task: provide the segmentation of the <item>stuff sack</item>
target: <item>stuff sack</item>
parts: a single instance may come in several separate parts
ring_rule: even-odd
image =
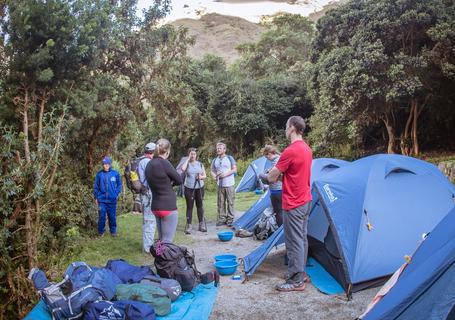
[[[140,267],[132,265],[122,259],[118,259],[114,260],[109,260],[106,265],[106,269],[112,270],[111,271],[116,274],[123,284],[132,283],[139,283],[144,277],[148,276],[152,276],[155,274],[150,267],[146,266],[140,266]]]
[[[153,307],[156,314],[160,316],[164,316],[170,313],[171,309],[171,300],[166,292],[162,289],[156,286],[151,285],[147,284],[121,284],[116,287],[116,300],[132,300],[142,302],[147,304]]]
[[[34,284],[39,294],[47,306],[52,315],[53,319],[80,319],[83,314],[83,307],[88,303],[99,300],[109,300],[113,298],[115,291],[115,286],[121,281],[112,272],[106,269],[93,268],[83,262],[77,262],[70,265],[65,273],[64,278],[60,283],[49,283],[45,275],[41,270],[34,268],[30,271],[29,278]]]
[[[120,301],[98,301],[87,304],[84,308],[84,320],[126,320],[124,319],[133,320],[156,320],[155,312],[152,306],[141,302],[130,300],[122,300]]]
[[[153,285],[158,287],[164,290],[168,295],[168,296],[171,300],[173,303],[179,297],[182,291],[182,289],[178,281],[173,279],[162,278],[157,276],[151,275],[146,275],[139,283]]]
[[[164,278],[174,279],[178,281],[183,291],[190,291],[199,283],[208,283],[214,281],[216,286],[219,284],[219,276],[211,275],[207,275],[203,277],[196,267],[194,253],[190,253],[187,248],[170,243],[165,243],[157,240],[151,248],[150,251],[152,255],[155,259],[154,264],[158,275]]]
[[[270,206],[269,208],[265,209],[260,218],[254,227],[253,232],[254,235],[256,239],[260,240],[264,240],[266,239],[278,229],[278,224],[277,226],[275,215],[272,208]]]

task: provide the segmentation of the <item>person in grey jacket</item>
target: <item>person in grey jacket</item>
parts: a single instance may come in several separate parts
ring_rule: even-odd
[[[144,188],[140,195],[141,203],[141,210],[143,215],[142,236],[142,246],[144,252],[149,253],[154,241],[154,236],[156,228],[156,220],[154,215],[151,210],[152,198],[152,193],[146,179],[145,170],[149,161],[153,159],[154,153],[156,147],[155,143],[151,142],[145,145],[144,152],[144,156],[138,165],[138,169],[137,169],[140,182]]]
[[[205,224],[203,203],[204,193],[204,181],[206,178],[206,172],[202,163],[197,160],[197,148],[190,148],[188,151],[188,157],[182,165],[179,171],[185,176],[184,183],[184,194],[186,201],[187,210],[186,211],[186,216],[187,220],[184,232],[187,234],[191,234],[192,224],[192,214],[194,203],[196,203],[199,226],[198,230],[202,232],[208,232]]]

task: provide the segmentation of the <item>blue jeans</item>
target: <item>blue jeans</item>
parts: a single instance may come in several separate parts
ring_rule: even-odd
[[[116,203],[104,203],[100,202],[99,204],[98,202],[98,211],[99,215],[98,224],[98,233],[101,234],[105,232],[106,215],[107,213],[110,232],[112,234],[116,234]]]

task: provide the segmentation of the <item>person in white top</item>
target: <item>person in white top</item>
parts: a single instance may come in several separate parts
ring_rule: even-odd
[[[234,219],[234,209],[235,191],[234,193],[235,176],[234,176],[237,171],[236,163],[233,157],[229,155],[226,155],[226,143],[218,142],[216,146],[217,157],[212,161],[211,170],[212,177],[217,181],[218,190],[217,191],[218,196],[217,198],[218,220],[216,224],[218,226],[226,225],[231,227]]]

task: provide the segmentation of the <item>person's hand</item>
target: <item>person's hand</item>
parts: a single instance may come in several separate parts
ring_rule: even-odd
[[[97,199],[95,199],[96,206],[97,205],[99,204]]]
[[[265,173],[260,173],[259,176],[258,176],[262,183],[263,182],[264,184],[268,184],[269,183],[267,174]]]
[[[225,173],[221,172],[219,172],[217,176],[220,178],[223,178],[227,175]]]

